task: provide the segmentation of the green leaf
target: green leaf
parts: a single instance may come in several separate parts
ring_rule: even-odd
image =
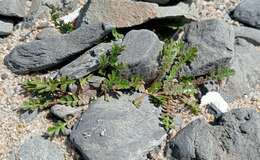
[[[124,35],[117,32],[118,31],[114,28],[113,30],[112,28],[112,34],[115,40],[119,40],[124,38]]]
[[[148,92],[151,94],[153,94],[161,90],[162,88],[162,83],[160,82],[155,82],[148,88]]]
[[[233,76],[235,74],[235,70],[232,69],[228,67],[225,67],[221,68],[213,72],[209,75],[208,79],[211,79],[220,81],[225,79],[226,78]]]
[[[74,107],[78,105],[80,100],[77,95],[73,94],[69,95],[67,95],[62,97],[58,100],[58,104],[59,103],[69,106]]]
[[[162,125],[165,130],[168,131],[173,128],[173,121],[172,117],[167,114],[164,114],[161,118]]]
[[[59,121],[52,126],[53,127],[49,127],[47,131],[50,136],[57,136],[63,133],[64,133],[65,129],[66,129],[66,125],[67,125],[65,122]]]

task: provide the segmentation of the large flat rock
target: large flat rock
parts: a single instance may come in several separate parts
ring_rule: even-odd
[[[78,29],[67,35],[62,35],[41,40],[39,40],[28,43],[15,47],[10,53],[10,54],[5,57],[4,62],[11,71],[18,74],[24,74],[32,72],[44,70],[62,65],[62,63],[69,61],[78,56],[84,51],[92,47],[100,42],[102,38],[110,32],[111,28],[106,25],[101,23],[97,24],[89,25],[84,24]]]
[[[91,24],[99,22],[103,22],[108,23],[119,28],[130,27],[142,24],[152,19],[160,19],[169,18],[173,19],[182,17],[185,21],[189,21],[193,20],[197,18],[197,13],[196,6],[192,3],[185,3],[181,2],[174,6],[170,7],[159,7],[158,4],[138,1],[139,2],[128,0],[92,0],[87,2],[81,11],[80,19],[78,17],[78,25],[83,21],[88,22],[86,23]]]
[[[79,121],[74,127],[70,136],[70,140],[83,156],[85,160],[138,160],[145,159],[147,153],[162,142],[165,137],[165,132],[162,127],[159,126],[160,120],[159,122],[160,109],[151,104],[146,96],[140,107],[136,108],[132,103],[133,100],[141,95],[136,93],[132,95],[121,95],[118,99],[110,97],[109,101],[105,101],[103,96],[89,106],[88,110],[84,113]]]

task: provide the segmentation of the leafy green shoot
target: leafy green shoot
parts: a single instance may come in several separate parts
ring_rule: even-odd
[[[62,20],[59,19],[60,15],[58,9],[53,7],[51,10],[51,20],[53,21],[56,28],[59,29],[60,32],[63,33],[63,34],[72,32],[74,30],[74,26],[72,22],[66,23]]]
[[[219,69],[218,69],[210,74],[208,78],[209,79],[218,80],[216,81],[221,81],[225,79],[226,78],[233,76],[235,74],[235,70],[232,69],[228,67],[224,67]]]
[[[119,40],[120,40],[124,38],[124,35],[119,33],[118,32],[115,28],[113,29],[112,30],[112,34],[114,38],[116,41]]]
[[[167,131],[168,131],[174,127],[173,120],[171,116],[167,114],[165,114],[161,117],[161,121],[163,128]]]
[[[47,132],[49,136],[58,136],[63,134],[65,130],[67,125],[66,123],[62,121],[57,121],[59,122],[56,122],[53,126],[48,128]]]

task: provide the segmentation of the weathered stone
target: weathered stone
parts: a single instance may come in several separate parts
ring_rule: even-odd
[[[160,109],[153,106],[149,101],[147,95],[144,99],[140,107],[136,108],[131,102],[142,94],[136,94],[132,95],[122,95],[117,99],[109,97],[109,101],[104,100],[104,97],[97,99],[97,101],[91,104],[88,109],[82,116],[79,122],[74,127],[70,137],[71,141],[84,157],[84,159],[93,160],[136,160],[145,159],[145,155],[156,146],[160,144],[165,137],[165,132],[162,127],[159,126],[160,120],[159,122]]]
[[[192,62],[188,65],[184,67],[180,75],[200,76],[205,75],[217,69],[217,68],[221,68],[229,65],[232,57],[234,53],[234,43],[235,39],[234,32],[233,28],[227,24],[223,21],[219,20],[206,20],[199,22],[193,22],[186,26],[185,29],[184,41],[190,46],[196,46],[198,49],[198,57]]]
[[[111,29],[107,26],[103,24],[95,24],[93,25],[83,25],[78,29],[69,34],[53,37],[47,39],[34,41],[29,43],[18,46],[13,49],[10,54],[5,57],[4,61],[8,68],[15,73],[20,74],[24,74],[32,72],[44,70],[62,65],[62,63],[70,60],[79,55],[84,51],[92,47],[101,41],[104,36],[109,33]]]
[[[180,21],[184,21],[183,24],[185,21],[188,22],[194,20],[196,20],[198,17],[198,10],[195,4],[196,3],[191,3],[179,2],[179,3],[173,6],[163,7],[159,7],[158,9],[156,18],[163,19],[165,18],[170,19],[176,19]]]
[[[122,44],[125,48],[122,52],[118,57],[119,62],[120,62],[127,65],[127,68],[123,70],[122,75],[127,78],[131,78],[134,75],[138,75],[142,77],[145,82],[148,82],[153,80],[158,76],[159,68],[159,64],[158,60],[161,52],[163,48],[163,42],[160,41],[156,34],[151,31],[142,29],[143,30],[133,30],[126,34]]]
[[[34,137],[32,138],[27,140],[22,144],[18,153],[16,159],[23,160],[64,160],[64,154],[57,145],[50,141],[41,137]]]
[[[194,121],[178,133],[176,137],[170,141],[170,148],[169,152],[171,152],[169,159],[174,160],[190,160],[194,159],[199,160],[235,160],[246,160],[259,159],[260,155],[260,113],[255,111],[254,109],[237,109],[230,112],[226,113],[216,120],[212,126],[204,120],[200,119]]]
[[[88,80],[90,86],[92,86],[96,88],[99,88],[100,87],[102,83],[105,79],[104,77],[96,76],[91,76]]]
[[[99,67],[99,59],[101,55],[105,54],[109,54],[112,48],[113,43],[102,43],[98,45],[87,51],[82,55],[78,58],[67,65],[60,69],[60,74],[63,76],[67,76],[74,79],[81,78],[89,74],[94,71],[96,71]]]
[[[135,0],[137,1],[141,1],[154,3],[161,4],[166,4],[170,2],[170,0]]]
[[[253,27],[258,28],[260,29],[260,1],[258,0],[243,0],[235,9],[233,12],[232,17],[240,22]]]
[[[51,107],[51,113],[58,117],[59,118],[63,119],[64,120],[65,120],[71,116],[73,117],[76,116],[80,115],[81,111],[82,113],[82,108],[73,108],[69,106],[61,105],[58,104]]]
[[[80,7],[79,2],[79,0],[33,0],[32,3],[30,10],[30,13],[33,17],[33,19],[42,18],[48,18],[49,14],[50,16],[51,9],[52,7],[56,8],[63,13],[71,12],[75,10]]]
[[[23,0],[1,0],[0,3],[0,15],[6,16],[17,17],[25,17],[26,15],[25,8],[26,4],[25,2],[27,1]]]
[[[46,28],[41,31],[41,32],[36,35],[36,39],[40,40],[47,39],[53,37],[59,36],[62,34],[60,33],[55,29],[53,28],[48,27],[50,28]]]
[[[239,27],[235,27],[235,36],[236,38],[240,38],[244,39],[253,44],[256,46],[260,46],[260,30],[248,27],[240,26]]]
[[[0,36],[4,36],[8,35],[12,32],[13,28],[13,22],[6,20],[1,20],[0,18]]]
[[[255,46],[244,39],[239,38],[236,40],[235,49],[235,54],[231,62],[231,66],[235,71],[235,75],[229,78],[228,79],[225,85],[221,88],[221,92],[224,96],[227,101],[232,101],[236,99],[236,98],[240,98],[244,95],[249,93],[255,90],[257,84],[260,84],[260,52]]]
[[[91,24],[99,22],[103,22],[108,23],[119,28],[130,27],[142,24],[152,19],[162,19],[169,18],[171,19],[178,18],[178,20],[182,20],[189,21],[193,20],[197,18],[197,13],[196,6],[192,3],[185,3],[181,2],[174,6],[170,7],[159,7],[157,3],[139,2],[129,0],[93,0],[87,2],[81,11],[81,15],[78,19],[77,25],[79,26],[81,22],[85,21],[89,24]]]

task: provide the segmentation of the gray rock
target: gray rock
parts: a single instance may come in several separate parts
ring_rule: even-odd
[[[105,79],[104,77],[96,76],[92,76],[88,79],[89,85],[90,85],[96,88],[99,88],[100,87],[102,83]]]
[[[81,114],[82,110],[82,108],[73,108],[68,106],[62,105],[57,104],[57,105],[52,106],[50,111],[52,111],[50,112],[59,118],[65,120],[67,120],[70,116],[73,117]]]
[[[64,160],[64,154],[57,145],[52,142],[41,137],[37,137],[34,137],[25,141],[21,146],[16,159],[23,160]]]
[[[172,0],[135,0],[137,1],[141,1],[154,3],[161,4],[166,4],[170,2]]]
[[[74,11],[75,10],[80,7],[80,5],[79,0],[33,0],[32,3],[30,10],[30,13],[33,18],[33,19],[42,18],[48,18],[48,17],[50,14],[51,8],[54,7],[61,11],[61,14],[63,14]]]
[[[25,0],[1,0],[0,3],[0,15],[5,16],[17,17],[21,17],[22,18],[26,16],[25,8],[26,6]]]
[[[14,27],[13,22],[6,20],[1,20],[0,18],[0,36],[5,36],[10,34],[13,30],[13,25]]]
[[[253,91],[256,90],[256,85],[260,83],[260,59],[259,52],[260,54],[259,48],[255,47],[255,46],[244,39],[239,38],[236,40],[235,49],[235,54],[231,62],[231,66],[235,71],[235,75],[229,78],[226,83],[221,89],[221,93],[227,101],[232,101],[236,99],[237,98],[241,98],[243,95],[248,94]]]
[[[175,138],[170,141],[170,147],[171,157],[168,159],[175,160],[194,160],[192,159],[201,160],[245,160],[260,159],[260,113],[253,109],[245,109],[237,109],[230,112],[224,114],[211,125],[204,120],[200,119],[194,121],[187,126],[177,134]]]
[[[30,112],[32,111],[27,111],[23,113],[20,115],[20,119],[25,122],[28,123],[35,119],[37,116],[39,112],[37,111],[39,110],[33,110],[35,111]]]
[[[132,103],[133,100],[142,95],[137,93],[133,95],[122,95],[117,99],[110,97],[109,101],[105,101],[104,97],[100,98],[95,102],[90,105],[88,110],[83,114],[79,122],[74,127],[70,136],[71,141],[80,152],[86,160],[136,160],[145,159],[147,153],[162,142],[166,135],[162,127],[159,126],[159,118],[160,110],[150,103],[147,96],[145,97],[143,102],[139,108],[136,108]]]
[[[253,27],[258,28],[260,29],[260,1],[258,0],[243,0],[235,9],[233,12],[232,17],[240,22]]]
[[[190,46],[196,46],[198,49],[198,57],[192,62],[189,65],[185,66],[180,74],[181,76],[185,75],[192,76],[200,76],[205,75],[217,69],[217,68],[221,68],[230,64],[230,61],[234,53],[234,43],[235,39],[234,32],[233,28],[224,22],[224,21],[212,19],[214,20],[206,20],[199,22],[193,22],[186,26],[185,29],[184,41]]]
[[[194,3],[187,3],[181,2],[174,6],[170,7],[160,7],[155,3],[141,2],[137,2],[129,0],[122,0],[118,1],[112,0],[91,0],[93,1],[88,1],[82,9],[79,17],[77,22],[77,26],[79,26],[81,22],[86,22],[90,24],[101,22],[107,23],[117,27],[118,28],[130,27],[142,24],[152,19],[163,19],[167,18],[174,19],[189,21],[196,19],[198,14]]]
[[[76,79],[81,78],[89,74],[94,71],[96,71],[99,67],[99,59],[101,55],[105,54],[109,54],[112,48],[113,43],[102,43],[98,45],[85,52],[85,53],[78,58],[62,68],[59,71],[62,76],[68,76],[69,78]]]
[[[205,80],[200,88],[200,90],[202,94],[203,95],[207,94],[205,93],[216,91],[214,92],[219,92],[220,88],[219,83],[218,85],[217,81],[213,80],[207,80],[206,82]]]
[[[156,34],[151,31],[143,29],[141,30],[133,30],[126,34],[122,44],[125,48],[123,52],[118,57],[119,62],[120,62],[127,65],[127,69],[123,69],[122,75],[127,78],[129,78],[134,75],[138,75],[142,77],[145,82],[149,82],[153,80],[158,76],[159,68],[159,64],[158,60],[161,52],[163,48],[163,42],[160,41]]]
[[[236,38],[240,38],[244,39],[253,44],[256,46],[260,46],[260,30],[248,27],[239,26],[241,27],[236,27],[235,30],[235,36]]]
[[[103,24],[95,24],[93,25],[83,25],[78,29],[69,34],[53,37],[47,39],[34,41],[29,43],[18,46],[13,49],[10,54],[5,57],[4,62],[11,71],[18,74],[24,74],[32,72],[44,70],[58,66],[65,62],[70,60],[79,55],[85,50],[90,48],[99,43],[104,36],[110,32],[110,28]]]
[[[56,37],[61,35],[62,34],[55,29],[56,28],[52,28],[48,27],[50,28],[46,28],[41,31],[41,32],[36,35],[36,39],[39,40],[41,40],[51,38]]]

